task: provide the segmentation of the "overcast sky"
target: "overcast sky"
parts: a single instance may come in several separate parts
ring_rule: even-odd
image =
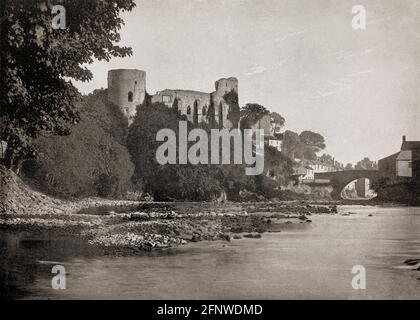
[[[122,40],[121,44],[131,46],[134,52],[133,57],[96,63],[90,66],[95,78],[90,83],[75,83],[84,94],[107,85],[107,70],[115,68],[137,68],[147,72],[147,91],[152,94],[166,88],[190,89],[210,92],[214,90],[214,81],[222,77],[236,76],[239,80],[239,94],[240,106],[254,101],[286,117],[286,129],[295,131],[310,130],[321,133],[326,138],[327,152],[342,162],[356,162],[366,156],[376,160],[398,151],[404,134],[411,140],[420,139],[420,1],[415,0],[171,0],[141,0],[132,12],[122,14],[126,24],[121,31]],[[353,30],[351,25],[353,5],[363,4],[367,11],[367,30]]]

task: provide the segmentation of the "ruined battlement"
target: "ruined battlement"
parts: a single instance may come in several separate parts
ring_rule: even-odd
[[[166,89],[158,92],[150,98],[153,103],[159,102],[165,104],[168,108],[177,107],[179,114],[186,115],[187,119],[193,123],[208,122],[208,111],[211,105],[214,109],[215,121],[225,128],[232,128],[233,124],[227,118],[229,107],[223,97],[227,93],[233,91],[238,92],[238,79],[233,77],[219,79],[215,83],[215,91],[210,93],[191,90],[171,89]],[[135,69],[116,69],[108,71],[108,100],[119,107],[128,119],[130,124],[136,113],[136,106],[142,104],[145,98],[146,90],[146,72]]]

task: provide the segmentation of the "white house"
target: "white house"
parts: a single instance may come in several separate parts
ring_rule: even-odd
[[[396,161],[397,161],[396,171],[398,177],[411,177],[413,176],[412,163],[413,158],[412,157],[412,151],[410,150],[402,150],[397,157]]]

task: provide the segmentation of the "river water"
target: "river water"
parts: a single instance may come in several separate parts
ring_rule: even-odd
[[[262,239],[239,239],[229,243],[220,241],[195,243],[161,253],[151,253],[133,257],[98,256],[92,249],[76,239],[60,238],[35,238],[28,234],[12,234],[4,231],[0,232],[0,298],[31,299],[373,299],[420,299],[420,272],[404,265],[403,261],[410,258],[420,258],[420,207],[369,207],[343,206],[338,209],[340,213],[355,213],[350,215],[311,215],[312,223],[298,224],[279,233],[264,233]],[[66,270],[66,290],[54,290],[51,286],[51,267],[56,264],[62,264]],[[352,267],[360,264],[366,269],[366,290],[355,290],[352,286]]]

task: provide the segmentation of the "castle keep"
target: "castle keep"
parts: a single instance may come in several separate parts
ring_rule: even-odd
[[[120,108],[124,115],[128,118],[130,124],[136,113],[136,106],[140,104],[144,101],[146,92],[146,74],[144,71],[133,69],[117,69],[108,71],[108,100]]]
[[[194,123],[207,122],[208,120],[207,114],[211,105],[214,109],[215,121],[225,128],[232,128],[234,124],[227,118],[228,114],[229,106],[223,97],[227,93],[234,91],[238,94],[238,80],[234,77],[218,79],[215,83],[215,91],[210,93],[189,90],[167,89],[158,92],[150,98],[152,103],[159,102],[163,103],[169,107],[177,107],[179,113],[186,116],[188,120]],[[144,102],[146,91],[146,72],[134,69],[116,69],[108,71],[108,100],[119,107],[123,113],[128,119],[130,125],[136,113],[136,106]]]

